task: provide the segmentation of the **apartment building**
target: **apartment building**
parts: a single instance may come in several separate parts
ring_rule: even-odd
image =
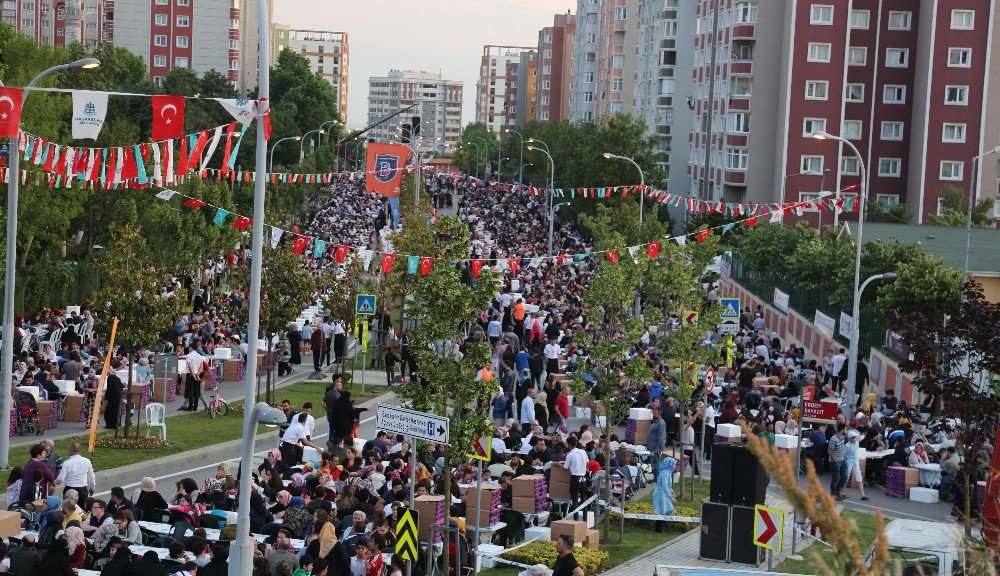
[[[525,52],[535,50],[535,47],[526,47],[491,45],[484,46],[480,64],[479,79],[477,83],[476,116],[476,121],[482,123],[495,133],[500,134],[505,122],[505,110],[507,67],[510,62],[519,62],[521,54]]]
[[[348,33],[328,31],[289,29],[287,45],[288,49],[296,50],[309,61],[311,70],[329,82],[337,93],[339,113],[346,124],[348,111],[349,59],[350,54]]]
[[[539,63],[537,51],[522,52],[517,70],[516,115],[514,123],[515,127],[522,127],[527,122],[537,118],[537,107],[538,67]]]
[[[553,25],[540,30],[538,36],[538,100],[535,114],[532,119],[542,122],[556,122],[570,118],[570,97],[573,59],[572,61],[575,25],[575,18],[568,10],[566,14],[558,14],[554,16]]]
[[[577,0],[577,8],[573,44],[571,84],[570,117],[571,121],[593,121],[595,113],[596,78],[598,69],[597,56],[598,48],[600,0]]]
[[[391,70],[387,76],[369,78],[368,121],[374,123],[413,104],[417,104],[416,108],[391,121],[381,124],[369,132],[369,137],[377,141],[398,142],[401,136],[400,124],[409,122],[412,116],[420,116],[420,133],[416,143],[420,151],[444,154],[458,143],[461,131],[463,82],[443,79],[440,73],[404,70]]]
[[[63,46],[78,42],[91,49],[96,48],[105,38],[104,32],[108,5],[113,8],[113,2],[103,2],[99,0],[80,0],[67,2],[54,0],[3,0],[0,6],[0,18],[40,44]]]

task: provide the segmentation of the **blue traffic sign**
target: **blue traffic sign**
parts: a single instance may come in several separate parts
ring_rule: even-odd
[[[371,294],[358,294],[356,298],[356,314],[361,315],[374,315],[376,310],[376,296]]]
[[[739,320],[740,316],[740,300],[737,298],[724,298],[719,300],[722,306],[721,319],[734,319]]]

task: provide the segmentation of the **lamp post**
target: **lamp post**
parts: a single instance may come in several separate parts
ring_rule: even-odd
[[[2,336],[2,366],[0,372],[0,413],[9,414],[11,407],[11,396],[14,329],[14,300],[16,285],[16,249],[19,182],[19,163],[18,136],[9,138],[6,241],[4,300]],[[100,66],[100,61],[95,58],[87,58],[45,69],[31,80],[21,94],[21,103],[22,107],[31,88],[35,86],[45,77],[54,72],[75,68],[92,69]],[[9,439],[7,434],[0,434],[0,468],[9,468]]]
[[[546,152],[550,152],[549,148],[546,143],[537,139],[533,138],[529,138],[526,142],[532,145],[539,144],[543,147]],[[529,145],[529,149],[530,151],[530,147]]]
[[[300,144],[300,163],[304,161],[304,144],[311,134],[315,133],[319,133],[321,135],[326,134],[325,130],[319,127],[318,129],[310,131],[301,137]]]
[[[477,156],[476,165],[476,179],[479,180],[479,174],[480,152],[481,152],[480,145],[474,140],[470,140],[468,143],[476,147]]]
[[[1000,145],[994,148],[984,152],[972,158],[971,165],[970,186],[967,211],[965,256],[964,263],[962,281],[965,282],[967,278],[969,270],[969,260],[971,240],[972,218],[973,209],[977,196],[975,188],[977,163],[984,157],[992,154],[996,154],[1000,153]]]
[[[268,172],[273,172],[273,156],[275,148],[281,143],[285,141],[298,141],[303,138],[299,136],[294,136],[292,137],[282,138],[272,145],[271,150],[269,155]]]
[[[512,133],[517,135],[519,139],[519,157],[518,180],[518,184],[523,184],[523,168],[524,164],[523,160],[524,140],[523,135],[519,132],[508,127],[507,132]]]
[[[554,219],[554,208],[553,204],[554,198],[554,162],[549,152],[531,145],[527,147],[529,151],[540,151],[547,157],[550,167],[550,176],[548,193],[549,201],[549,219],[548,242],[548,255],[553,256],[553,241]]]
[[[854,294],[853,307],[855,311],[855,316],[852,321],[851,330],[851,352],[848,361],[852,363],[848,366],[849,375],[845,386],[854,386],[849,390],[845,390],[845,397],[849,399],[848,406],[853,413],[853,408],[858,399],[855,396],[856,385],[854,383],[856,377],[857,363],[857,350],[859,338],[859,320],[857,311],[860,305],[861,296],[868,285],[875,280],[893,280],[898,276],[893,271],[881,274],[873,275],[865,280]]]
[[[245,410],[243,425],[243,442],[240,466],[237,526],[237,532],[230,546],[228,576],[244,576],[252,572],[253,552],[256,542],[250,538],[250,519],[249,515],[252,472],[252,459],[256,437],[256,422],[261,419],[278,418],[271,408],[266,411],[255,401],[257,378],[257,352],[260,327],[260,296],[262,284],[262,255],[264,236],[266,182],[267,134],[263,129],[269,110],[269,66],[261,65],[258,72],[257,132],[255,158],[254,211],[253,209],[249,306],[248,315],[246,371],[244,381],[244,406],[255,403],[254,409]],[[268,0],[257,0],[258,62],[266,64],[271,50],[270,35],[270,14]]]
[[[602,155],[606,159],[615,159],[624,160],[631,163],[639,171],[640,177],[640,202],[639,221],[640,227],[643,223],[644,201],[645,192],[644,194],[644,174],[642,168],[631,158],[606,152]]]
[[[852,336],[850,341],[848,375],[847,386],[853,386],[857,375],[858,337],[858,329],[860,310],[860,276],[863,239],[863,224],[865,215],[866,199],[866,169],[864,161],[855,145],[845,138],[832,135],[826,132],[818,132],[813,134],[813,138],[823,140],[834,140],[847,145],[859,161],[860,176],[859,193],[857,197],[858,201],[858,218],[857,233],[854,239],[856,244],[855,257],[854,290],[854,298],[852,310]],[[854,395],[852,390],[849,397]]]
[[[483,146],[483,158],[487,160],[488,165],[489,149],[489,143],[484,137],[477,136],[473,139],[478,142],[482,142]],[[486,164],[484,164],[484,170],[483,179],[488,180],[489,176],[489,172],[487,168]],[[478,163],[477,165],[477,174],[478,172]]]

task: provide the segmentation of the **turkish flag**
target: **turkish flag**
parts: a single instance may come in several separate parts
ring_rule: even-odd
[[[396,254],[384,253],[381,260],[381,273],[388,273],[391,271]]]
[[[152,112],[153,116],[152,139],[156,141],[183,137],[184,121],[185,97],[181,96],[152,95]]]
[[[190,208],[198,208],[206,206],[206,203],[198,199],[193,198],[186,200],[183,204]]]
[[[293,254],[302,254],[307,246],[309,240],[306,236],[297,235],[293,243],[292,250]]]
[[[473,259],[471,262],[471,273],[474,278],[479,278],[482,268],[484,264],[484,259]]]
[[[520,264],[520,258],[512,258],[508,260],[508,264],[510,271],[512,275],[516,274]]]
[[[252,219],[248,217],[244,216],[240,216],[233,222],[233,227],[238,230],[245,230],[252,225]]]
[[[755,226],[758,222],[758,216],[755,215],[748,219],[743,222],[743,227],[751,227]]]
[[[23,93],[21,88],[0,87],[0,137],[9,137],[14,138],[18,135],[23,99]]]
[[[345,261],[347,255],[349,250],[349,247],[345,245],[338,245],[335,250],[334,255],[334,259],[336,263],[341,264]]]
[[[650,259],[654,259],[658,257],[661,244],[659,241],[647,244],[647,255]]]
[[[420,274],[425,276],[429,274],[432,268],[433,264],[433,258],[429,257],[421,257],[419,264],[419,268]]]
[[[617,264],[619,259],[618,251],[616,250],[610,250],[606,252],[606,256],[609,261],[614,264]]]
[[[556,263],[561,266],[567,260],[568,256],[564,254],[560,254],[560,255],[556,257]]]
[[[711,234],[711,229],[706,229],[697,233],[696,238],[696,242],[702,242],[706,240]]]

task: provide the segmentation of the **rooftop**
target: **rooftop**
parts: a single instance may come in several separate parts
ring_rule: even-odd
[[[866,222],[863,229],[863,239],[865,243],[880,240],[886,241],[895,238],[907,244],[918,243],[925,253],[942,259],[945,266],[959,270],[964,269],[966,238],[966,229],[962,227],[952,227],[925,225],[891,224]],[[969,271],[978,276],[1000,276],[1000,229],[991,227],[974,228],[971,235],[969,259]],[[852,234],[856,232],[856,223],[848,223]]]

